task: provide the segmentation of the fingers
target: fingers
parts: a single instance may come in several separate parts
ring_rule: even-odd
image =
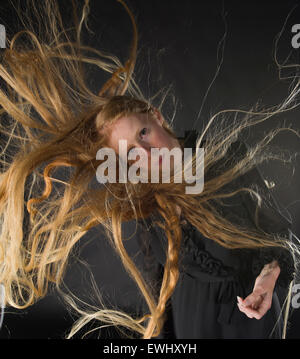
[[[258,307],[262,301],[264,297],[264,296],[255,292],[252,292],[248,297],[247,296],[243,302],[242,302],[245,307]]]
[[[238,301],[237,305],[240,311],[242,312],[250,318],[261,319],[271,307],[272,301],[272,300],[269,296],[265,296],[258,299],[256,295],[253,296],[251,294],[248,298],[251,305],[246,307],[245,302],[246,300],[243,301],[240,297],[237,297]]]
[[[238,306],[240,310],[240,311],[247,315],[250,319],[254,318],[258,320],[260,319],[266,314],[267,310],[266,308],[260,307],[257,310],[249,308],[242,307],[239,303]]]
[[[247,297],[247,298],[243,300],[239,297],[237,297],[238,303],[243,306],[241,307],[246,307],[252,309],[258,309],[261,304],[263,300],[263,297],[254,293],[253,293]]]
[[[241,299],[243,298],[237,297],[237,301],[238,299],[237,305],[240,311],[242,312],[250,318],[253,318],[253,314],[251,314],[249,308],[248,308],[244,305],[244,301]]]

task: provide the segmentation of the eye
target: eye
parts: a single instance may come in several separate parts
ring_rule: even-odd
[[[140,132],[140,136],[141,134],[142,136],[146,134],[147,130],[147,128],[143,128]]]
[[[148,130],[147,128],[142,128],[142,129],[139,133],[140,137],[141,136],[147,135],[146,134]],[[127,157],[131,149],[135,148],[133,147],[132,147],[128,149],[127,155]]]

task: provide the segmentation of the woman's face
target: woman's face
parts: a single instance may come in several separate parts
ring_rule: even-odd
[[[178,140],[170,136],[170,134],[163,128],[162,124],[164,120],[160,112],[156,108],[154,114],[142,113],[134,113],[121,117],[109,126],[109,131],[108,146],[115,150],[118,154],[119,146],[119,140],[127,140],[127,153],[133,148],[141,148],[146,151],[148,158],[148,171],[151,167],[151,148],[159,148],[157,149],[166,148],[170,150],[176,147],[180,147]],[[161,167],[162,161],[160,157],[159,162]],[[128,161],[129,164],[136,161]],[[137,155],[137,161],[139,158]],[[173,167],[171,162],[171,168]]]

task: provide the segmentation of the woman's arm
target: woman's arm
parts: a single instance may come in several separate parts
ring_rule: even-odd
[[[237,297],[238,302],[237,304],[240,310],[244,313],[250,318],[261,319],[271,307],[274,288],[278,277],[280,273],[280,268],[277,261],[275,260],[270,263],[266,264],[261,271],[258,277],[256,278],[254,287],[252,293],[244,299]]]

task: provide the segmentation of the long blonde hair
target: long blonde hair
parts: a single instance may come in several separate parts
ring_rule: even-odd
[[[54,283],[60,287],[70,254],[75,245],[91,228],[100,225],[105,229],[106,237],[120,258],[128,274],[134,279],[148,306],[148,312],[141,317],[135,318],[124,312],[105,308],[95,308],[91,311],[78,310],[83,316],[75,323],[70,333],[69,338],[92,318],[107,324],[127,328],[145,338],[158,336],[164,325],[166,304],[173,292],[179,276],[178,259],[181,237],[181,230],[175,206],[180,206],[185,217],[206,236],[228,248],[256,248],[270,246],[281,246],[296,253],[297,248],[292,246],[285,236],[276,236],[254,228],[247,228],[231,223],[214,210],[210,201],[232,196],[241,191],[252,193],[260,206],[266,200],[253,188],[242,188],[230,193],[219,192],[223,187],[258,164],[275,156],[266,146],[282,130],[291,130],[299,137],[296,130],[279,127],[269,133],[232,166],[206,181],[204,190],[198,195],[185,193],[183,184],[173,183],[143,184],[119,183],[91,186],[100,160],[96,160],[96,152],[107,144],[107,135],[100,135],[100,128],[128,113],[153,113],[152,100],[145,98],[134,79],[134,70],[137,53],[137,28],[133,15],[123,0],[117,0],[123,5],[130,16],[133,27],[133,38],[128,61],[123,65],[118,58],[82,44],[81,39],[82,26],[87,24],[89,1],[85,0],[80,17],[74,9],[74,32],[65,30],[56,1],[46,0],[32,4],[29,0],[26,7],[31,10],[25,30],[17,33],[8,42],[9,46],[5,49],[0,67],[0,76],[5,89],[0,90],[1,134],[8,137],[1,155],[0,211],[1,221],[0,252],[0,281],[5,287],[5,304],[22,309],[31,305],[46,294],[50,283]],[[162,216],[163,222],[157,223],[165,229],[168,245],[163,277],[158,294],[147,283],[124,247],[121,228],[122,223],[145,218],[156,211]],[[242,111],[234,110],[220,112],[213,116],[198,138],[197,147],[206,135],[205,153],[205,174],[221,160],[242,130],[296,107],[300,87],[297,81],[284,103],[270,109]],[[109,80],[95,93],[89,90],[84,65],[94,66],[112,74]],[[229,125],[220,119],[225,113],[243,114],[239,120],[237,115]],[[176,137],[171,124],[164,121],[163,126],[170,135]],[[37,34],[31,27],[34,15],[41,29]],[[65,169],[66,180],[55,176],[55,170]],[[76,308],[72,297],[66,296],[66,300]],[[283,156],[277,154],[274,158],[288,162]],[[26,214],[30,216],[24,229]]]

